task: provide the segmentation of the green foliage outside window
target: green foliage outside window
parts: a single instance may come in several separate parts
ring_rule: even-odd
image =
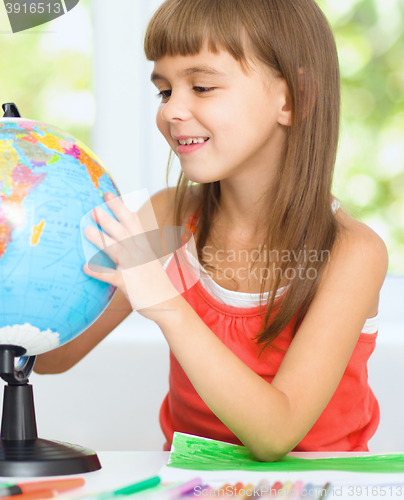
[[[333,193],[342,203],[343,208],[354,217],[369,225],[380,234],[388,246],[390,257],[389,273],[404,274],[404,4],[399,0],[317,0],[330,21],[336,38],[340,59],[342,82],[342,120],[340,148],[336,169]],[[17,102],[25,117],[54,124],[78,137],[87,144],[91,143],[90,137],[94,116],[94,104],[92,74],[92,49],[91,8],[90,0],[82,0],[74,10],[81,20],[75,30],[76,36],[63,36],[63,32],[51,33],[53,23],[18,34],[11,34],[5,11],[0,9],[0,100]]]
[[[320,5],[330,21],[335,35],[339,54],[342,82],[342,119],[340,148],[336,169],[333,194],[342,202],[343,207],[349,214],[367,224],[379,233],[386,243],[389,251],[389,273],[404,274],[404,4],[399,0],[319,0]]]
[[[6,102],[15,102],[24,117],[55,125],[69,132],[87,144],[90,144],[90,134],[94,116],[94,99],[92,89],[92,31],[90,5],[90,0],[82,0],[71,12],[49,23],[18,33],[12,33],[4,5],[0,5],[0,104]]]

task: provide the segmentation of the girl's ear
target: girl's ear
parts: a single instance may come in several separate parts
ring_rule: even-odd
[[[278,123],[284,126],[290,127],[292,124],[292,110],[290,93],[285,79],[283,79],[282,92],[281,96],[283,104],[280,113],[278,117]]]
[[[301,114],[302,118],[306,118],[314,107],[316,100],[318,91],[317,80],[313,76],[311,81],[310,81],[307,73],[304,68],[299,68],[300,97],[301,107],[302,107]],[[284,102],[278,122],[285,126],[291,126],[292,122],[292,112],[290,92],[289,91],[285,80]]]
[[[282,108],[281,112],[278,119],[278,123],[282,125],[290,127],[292,124],[292,114],[291,99],[288,91],[286,95],[285,93],[285,103]]]

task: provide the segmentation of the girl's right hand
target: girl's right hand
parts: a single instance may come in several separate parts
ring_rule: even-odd
[[[137,214],[130,211],[121,200],[108,192],[104,198],[108,206],[116,218],[112,218],[99,208],[93,209],[92,216],[102,230],[89,226],[85,230],[86,238],[109,257],[116,265],[116,270],[99,266],[92,264],[84,266],[83,271],[89,276],[117,287],[124,293],[134,309],[147,318],[155,320],[157,311],[173,307],[166,302],[180,295],[173,285],[160,262],[150,246]]]

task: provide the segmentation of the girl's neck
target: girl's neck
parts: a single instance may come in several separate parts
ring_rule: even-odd
[[[261,231],[263,227],[263,218],[270,205],[268,201],[268,193],[271,187],[271,183],[266,178],[266,183],[260,182],[251,176],[246,179],[239,179],[235,181],[224,180],[220,182],[220,209],[218,215],[218,223],[227,234],[242,235],[243,240],[254,242]]]
[[[257,151],[255,157],[240,165],[238,169],[234,170],[230,176],[220,180],[220,208],[218,218],[226,231],[235,234],[241,233],[252,241],[256,240],[257,233],[262,233],[262,229],[265,225],[265,217],[271,204],[269,197],[281,166],[284,162],[285,148],[287,133],[287,128],[279,126],[273,134],[270,151]]]

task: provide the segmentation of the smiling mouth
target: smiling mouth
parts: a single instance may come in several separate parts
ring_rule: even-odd
[[[178,144],[184,146],[188,146],[194,144],[201,144],[208,141],[210,139],[208,138],[188,138],[190,139],[181,140],[177,140]]]

